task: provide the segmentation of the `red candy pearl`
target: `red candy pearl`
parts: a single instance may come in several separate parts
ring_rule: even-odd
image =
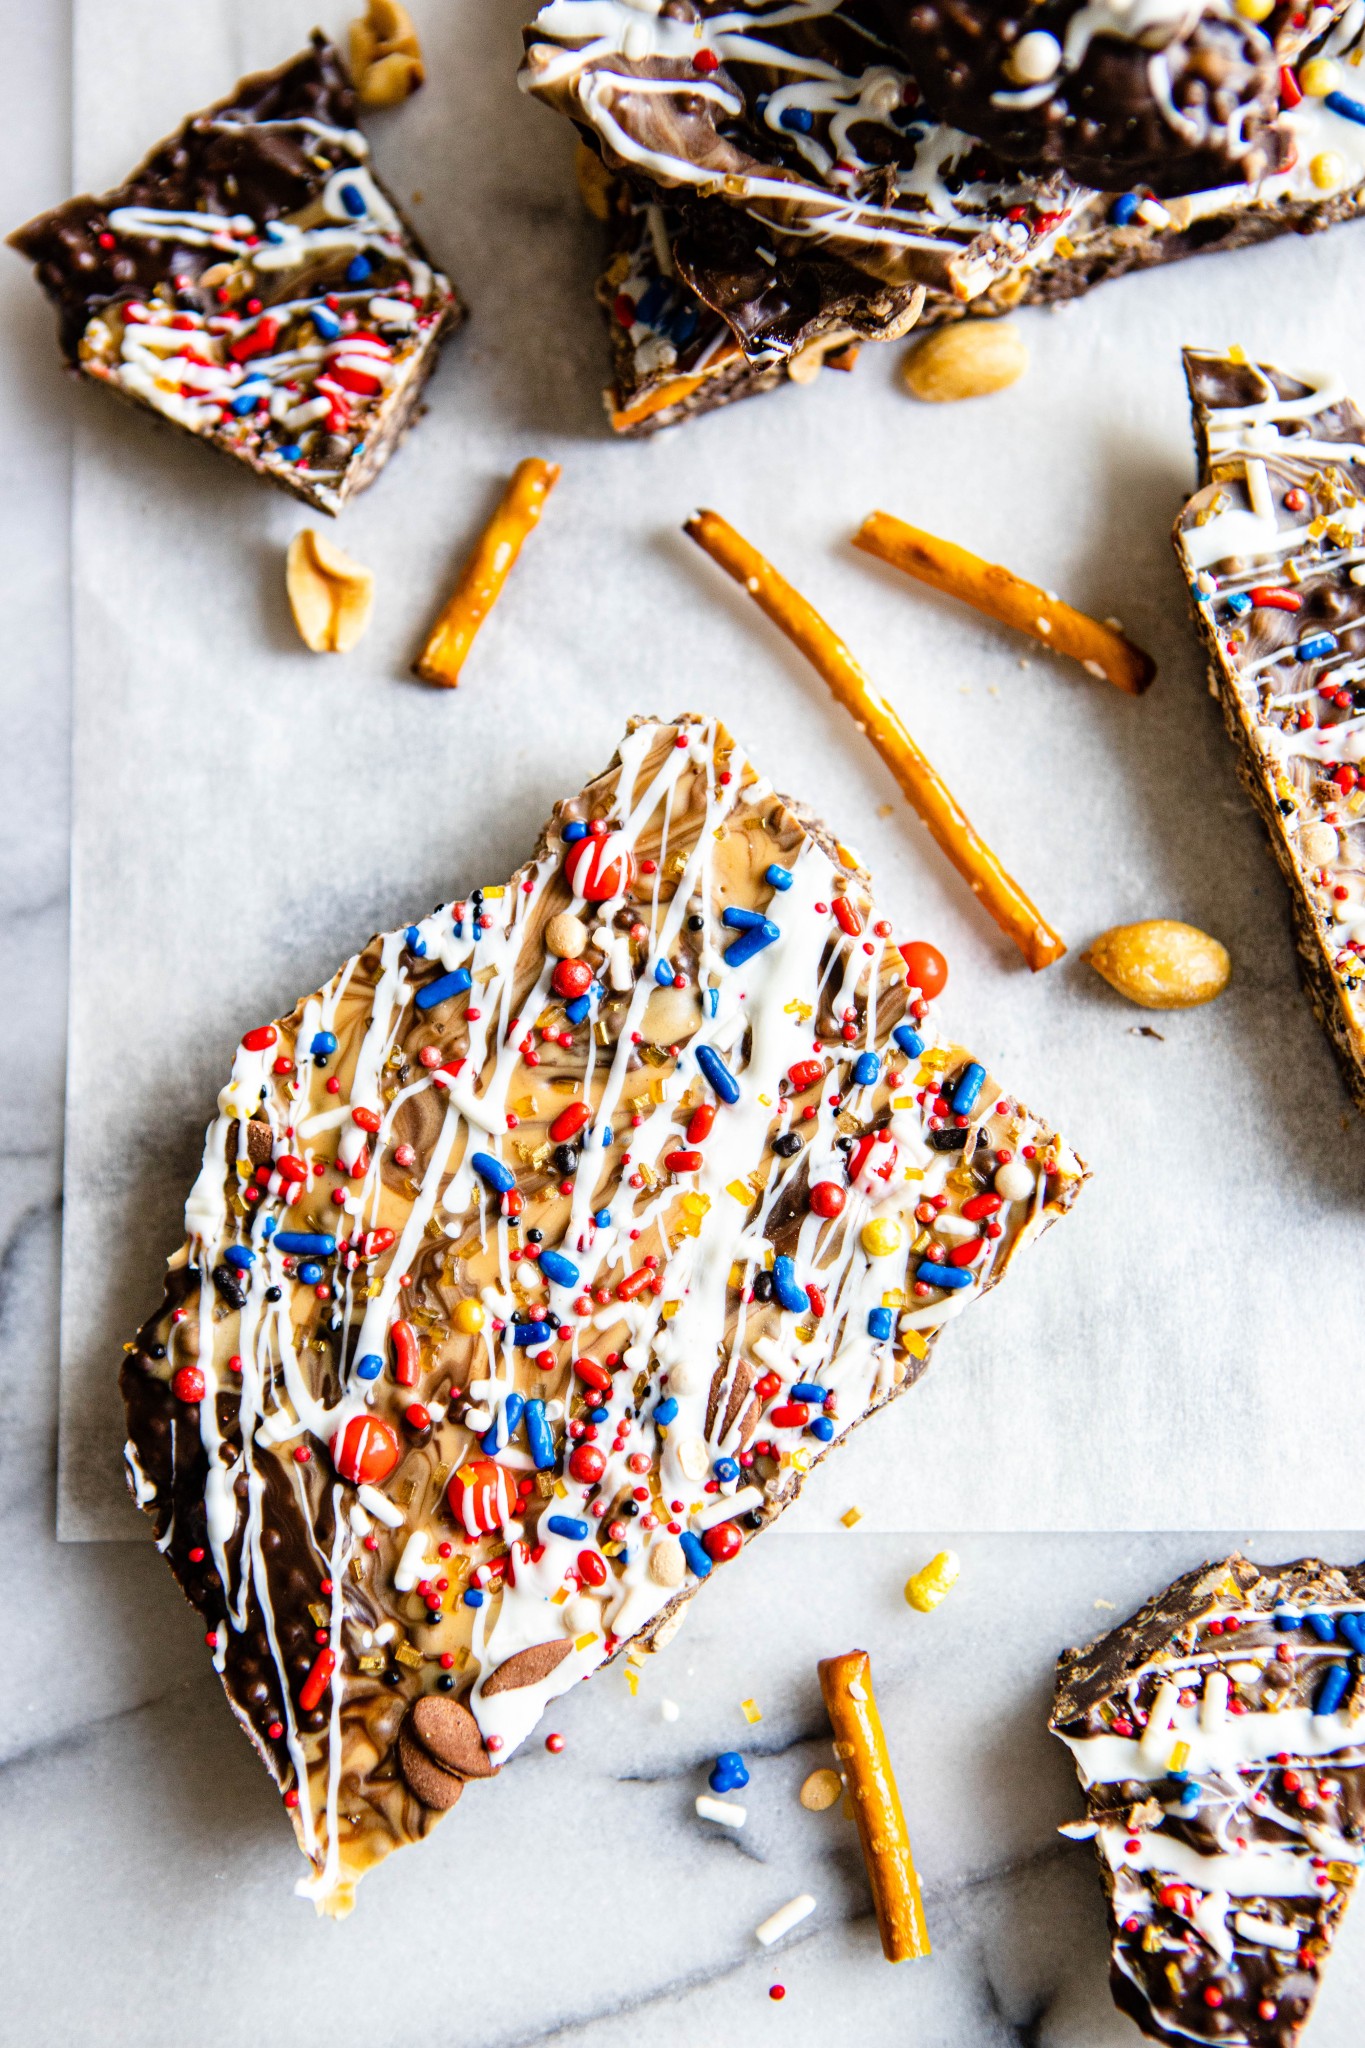
[[[562,1752],[565,1746],[565,1737],[559,1732],[548,1734],[545,1741],[545,1748],[552,1754],[558,1754]]]
[[[845,1207],[846,1197],[844,1189],[834,1182],[824,1181],[816,1183],[809,1189],[809,1208],[817,1215],[827,1218],[837,1217]]]
[[[703,1533],[702,1542],[708,1556],[715,1562],[724,1562],[734,1557],[742,1547],[743,1539],[737,1524],[732,1521],[724,1521],[708,1529]]]
[[[918,988],[925,999],[932,1000],[942,992],[948,977],[948,967],[943,955],[934,947],[921,940],[900,946],[899,950],[905,963],[907,984]]]
[[[191,1404],[201,1401],[207,1388],[203,1371],[197,1366],[188,1364],[178,1369],[172,1380],[172,1390],[178,1400]]]
[[[552,985],[556,993],[566,999],[574,999],[586,993],[591,985],[593,977],[592,970],[585,961],[573,959],[560,959],[557,964],[552,977]]]
[[[569,1460],[569,1470],[572,1477],[581,1484],[590,1485],[600,1480],[605,1470],[606,1461],[603,1453],[590,1443],[582,1443],[572,1453]]]

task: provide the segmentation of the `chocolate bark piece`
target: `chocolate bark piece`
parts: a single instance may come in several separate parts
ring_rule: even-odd
[[[1107,190],[1144,184],[1165,197],[1256,179],[1282,167],[1284,146],[1274,124],[1279,110],[1279,70],[1301,43],[1285,6],[1260,26],[1223,4],[1096,8],[1080,0],[1043,0],[1022,10],[1001,0],[882,0],[882,17],[933,115],[984,141],[1005,160],[1037,171],[1063,170],[1080,183]]]
[[[1361,657],[1365,650],[1365,590],[1357,581],[1365,522],[1365,417],[1332,374],[1298,374],[1236,356],[1188,349],[1184,355],[1202,483],[1176,522],[1174,540],[1209,661],[1210,681],[1237,749],[1239,774],[1266,826],[1289,887],[1302,979],[1356,1102],[1365,1109],[1365,752],[1358,729],[1365,704]]]
[[[324,512],[333,513],[376,476],[415,417],[442,340],[464,317],[460,302],[369,165],[369,146],[356,127],[357,100],[339,53],[316,31],[307,50],[276,70],[244,78],[229,97],[189,119],[115,191],[70,200],[9,236],[58,308],[61,345],[73,369],[239,461]]]
[[[1261,1568],[1237,1554],[1187,1574],[1095,1644],[1061,1653],[1051,1726],[1072,1752],[1086,1797],[1088,1819],[1063,1832],[1095,1841],[1109,1916],[1114,2001],[1152,2038],[1185,2048],[1190,2041],[1250,2044],[1250,2048],[1291,2048],[1302,2036],[1339,1923],[1365,1856],[1365,1567],[1336,1568],[1313,1558]]]
[[[609,768],[559,807],[523,868],[372,942],[287,1017],[247,1031],[218,1104],[163,1301],[124,1360],[130,1479],[212,1640],[227,1698],[282,1789],[313,1873],[303,1887],[325,1912],[344,1912],[365,1869],[432,1827],[458,1780],[493,1774],[553,1700],[620,1652],[664,1640],[713,1564],[706,1539],[722,1518],[746,1541],[781,1514],[826,1450],[920,1377],[942,1324],[999,1281],[1022,1247],[1074,1202],[1086,1169],[992,1074],[960,1114],[940,1107],[971,1055],[911,1004],[904,966],[855,857],[769,785],[720,725],[635,720]],[[1029,1157],[1033,1186],[990,1195],[1002,1152]],[[809,1210],[811,1174],[846,1187],[839,1218]],[[941,1194],[943,1244],[921,1233],[913,1209]],[[856,1141],[874,1129],[891,1132],[869,1171]],[[259,1162],[249,1134],[264,1122],[273,1154]],[[932,1142],[952,1119],[952,1153]],[[872,1215],[891,1227],[863,1242]]]

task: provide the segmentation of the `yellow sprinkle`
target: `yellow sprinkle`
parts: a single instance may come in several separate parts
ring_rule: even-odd
[[[562,1499],[567,1497],[568,1490],[563,1481],[556,1481],[554,1489],[555,1496]]]
[[[750,1188],[744,1181],[736,1179],[727,1185],[726,1192],[747,1209],[751,1204],[753,1198]]]
[[[598,1639],[597,1633],[592,1630],[574,1638],[574,1650],[580,1652],[592,1646]]]
[[[804,1473],[809,1471],[813,1460],[813,1454],[805,1448],[798,1448],[790,1454],[790,1461],[793,1468]]]
[[[916,1105],[914,1095],[892,1097],[891,1108],[895,1111],[901,1111],[913,1109]]]
[[[1176,1743],[1173,1748],[1168,1766],[1168,1770],[1173,1773],[1183,1770],[1187,1764],[1190,1753],[1190,1746],[1188,1742],[1181,1741]]]
[[[1335,151],[1324,151],[1314,156],[1309,163],[1310,178],[1315,188],[1328,192],[1342,184],[1346,175],[1346,166],[1343,157]]]
[[[638,1696],[640,1677],[638,1670],[633,1666],[628,1664],[625,1672],[628,1689],[632,1697]]]
[[[840,1518],[843,1526],[849,1529],[853,1528],[862,1518],[862,1510],[853,1505]]]
[[[761,1106],[768,1107],[772,1107],[772,1098],[765,1094],[760,1094],[757,1099]]]
[[[1304,94],[1313,97],[1324,97],[1335,89],[1340,82],[1338,66],[1329,58],[1316,57],[1303,64],[1298,73],[1298,81]]]
[[[784,1014],[795,1016],[801,1022],[807,1021],[813,1014],[812,1006],[797,999],[793,999],[784,1008]]]
[[[741,1710],[750,1726],[762,1720],[762,1713],[756,1701],[751,1698],[741,1702]]]
[[[569,1597],[569,1589],[566,1587],[561,1587],[551,1596],[551,1604],[559,1605],[563,1605]]]
[[[671,1321],[676,1315],[681,1305],[680,1301],[675,1300],[663,1302],[660,1318],[664,1321]]]
[[[1243,19],[1256,23],[1266,19],[1273,10],[1275,0],[1236,0],[1236,11]]]
[[[486,886],[482,891],[484,900],[499,899],[505,896],[506,892],[505,885]]]
[[[1076,254],[1075,246],[1067,235],[1059,234],[1056,240],[1055,247],[1058,255],[1067,260]]]
[[[875,1258],[892,1254],[902,1245],[903,1235],[900,1223],[894,1217],[873,1217],[863,1225],[860,1235],[863,1247],[870,1257]]]
[[[892,1289],[884,1292],[881,1297],[881,1307],[896,1309],[902,1309],[906,1307],[906,1297],[903,1289]]]
[[[957,1555],[950,1550],[938,1554],[922,1569],[907,1580],[904,1590],[906,1601],[918,1611],[928,1613],[937,1607],[947,1596],[957,1582],[961,1568]]]
[[[1245,351],[1240,344],[1234,343],[1228,347],[1227,354],[1228,360],[1236,364],[1245,364],[1248,360]]]
[[[929,1346],[925,1338],[917,1330],[902,1328],[900,1335],[905,1349],[918,1359],[923,1360],[928,1354]]]
[[[693,1190],[683,1196],[681,1206],[688,1214],[700,1217],[707,1213],[711,1205],[709,1196]]]

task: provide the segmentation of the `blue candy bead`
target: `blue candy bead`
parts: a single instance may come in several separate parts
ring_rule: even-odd
[[[375,1380],[382,1374],[384,1362],[382,1356],[372,1353],[363,1355],[358,1359],[355,1369],[358,1377],[367,1381]]]
[[[907,1058],[917,1058],[923,1051],[923,1037],[908,1024],[901,1024],[894,1028],[892,1034],[893,1042]]]
[[[475,1588],[469,1588],[463,1595],[463,1604],[474,1609],[481,1607],[484,1603],[485,1596],[482,1590]]]
[[[1314,1698],[1313,1713],[1318,1716],[1326,1716],[1335,1713],[1342,1703],[1350,1687],[1351,1680],[1348,1666],[1343,1662],[1331,1666],[1323,1675]]]
[[[553,1283],[568,1287],[576,1286],[580,1277],[580,1269],[564,1253],[554,1250],[543,1251],[538,1262],[541,1272]]]
[[[338,195],[348,215],[354,218],[363,217],[367,210],[367,202],[364,194],[358,186],[349,182],[340,186]]]
[[[287,240],[287,233],[283,226],[274,220],[264,224],[262,231],[266,240],[272,243],[279,244]]]
[[[588,836],[588,825],[581,821],[572,821],[564,825],[561,835],[563,842],[567,844],[573,844]]]
[[[1309,634],[1299,641],[1295,649],[1296,658],[1302,661],[1309,661],[1318,659],[1337,651],[1338,641],[1336,635],[1327,631],[1318,631]]]
[[[939,1288],[953,1290],[969,1287],[972,1283],[972,1275],[969,1269],[942,1265],[925,1260],[919,1265],[916,1277],[927,1284]]]
[[[552,1333],[551,1325],[547,1322],[537,1320],[533,1321],[514,1322],[512,1326],[513,1343],[519,1348],[532,1348],[549,1343]]]
[[[688,1568],[700,1579],[706,1578],[713,1568],[712,1561],[706,1552],[699,1538],[690,1530],[684,1530],[679,1539]]]
[[[255,1264],[256,1253],[248,1247],[239,1245],[228,1246],[223,1258],[227,1264],[240,1270],[246,1270]]]
[[[1365,105],[1338,91],[1334,91],[1325,95],[1325,104],[1341,117],[1361,125],[1365,125]]]
[[[548,1516],[547,1527],[553,1533],[577,1542],[584,1542],[589,1534],[589,1523],[585,1520],[560,1514]]]
[[[667,1427],[676,1419],[678,1412],[678,1402],[671,1397],[667,1397],[656,1404],[653,1414],[656,1424],[662,1427]]]
[[[1111,221],[1120,227],[1129,225],[1136,219],[1141,201],[1136,194],[1126,193],[1117,197],[1112,204],[1110,210]]]
[[[337,1050],[338,1040],[331,1031],[318,1031],[313,1036],[310,1046],[310,1053],[314,1058],[328,1057]]]
[[[675,971],[671,963],[664,959],[660,959],[656,964],[654,970],[654,978],[659,987],[667,987],[672,986],[675,978]]]
[[[722,912],[722,924],[728,929],[744,931],[761,927],[766,921],[762,913],[737,906],[729,906]]]
[[[1250,596],[1244,593],[1235,593],[1227,599],[1229,611],[1236,616],[1241,616],[1250,611],[1252,607],[1252,602]]]
[[[832,1442],[835,1432],[835,1422],[830,1416],[822,1415],[813,1420],[809,1425],[807,1433],[824,1443]]]
[[[1339,1635],[1357,1655],[1365,1656],[1365,1614],[1358,1612],[1347,1612],[1337,1616],[1337,1630]]]
[[[461,968],[441,976],[418,990],[414,1000],[418,1011],[428,1011],[454,997],[468,992],[472,986],[472,976],[467,969]]]
[[[971,1061],[964,1069],[955,1084],[950,1099],[952,1110],[959,1115],[969,1115],[975,1107],[980,1096],[986,1076],[984,1066]]]
[[[499,1194],[509,1193],[515,1189],[515,1175],[505,1164],[488,1153],[477,1152],[472,1155],[470,1162],[476,1174],[491,1188]]]
[[[556,1462],[556,1454],[553,1436],[546,1414],[545,1402],[538,1397],[527,1401],[524,1418],[528,1446],[537,1471],[553,1469]]]
[[[829,1390],[817,1383],[809,1382],[797,1382],[790,1388],[788,1399],[821,1408],[826,1398]]]
[[[337,339],[341,332],[341,322],[330,309],[323,307],[315,307],[310,315],[319,337],[325,341],[331,341]]]
[[[723,1485],[739,1479],[740,1469],[736,1461],[727,1457],[722,1457],[714,1462],[712,1470],[714,1478]]]
[[[732,1105],[739,1100],[741,1090],[739,1082],[717,1052],[710,1045],[701,1045],[696,1048],[697,1063],[704,1077],[717,1095],[726,1103]]]
[[[727,966],[733,968],[741,966],[779,939],[781,935],[779,927],[770,921],[764,920],[759,924],[744,930],[727,949],[723,957]]]
[[[323,1267],[314,1261],[306,1261],[298,1268],[297,1277],[302,1283],[309,1285],[317,1285],[323,1280]]]
[[[739,1752],[724,1752],[717,1757],[708,1778],[710,1789],[718,1794],[744,1788],[750,1781],[750,1775]]]
[[[773,862],[765,871],[765,879],[772,888],[784,892],[791,888],[794,879],[791,871]]]
[[[1336,1635],[1336,1620],[1330,1613],[1312,1612],[1305,1616],[1306,1625],[1315,1637],[1324,1643],[1334,1640]]]
[[[884,1307],[878,1307],[869,1311],[867,1319],[868,1334],[876,1341],[883,1342],[891,1339],[894,1329],[894,1320],[893,1311]]]
[[[566,1017],[573,1026],[582,1023],[588,1016],[595,1003],[600,1000],[602,993],[601,985],[594,981],[586,993],[569,1001],[566,1005]]]
[[[371,266],[369,260],[362,254],[357,253],[348,264],[345,273],[346,281],[351,284],[360,284],[367,280],[371,274]]]
[[[506,1445],[519,1424],[526,1405],[525,1397],[518,1392],[514,1391],[507,1395],[501,1414],[497,1416],[489,1430],[482,1436],[481,1445],[486,1455],[493,1456]]]
[[[291,442],[280,446],[277,452],[282,459],[292,462],[297,462],[302,457],[303,451],[301,444],[296,442]]]
[[[229,408],[236,417],[244,417],[255,409],[258,397],[263,387],[258,386],[239,392],[229,403]]]
[[[878,1055],[870,1050],[858,1055],[853,1068],[853,1080],[856,1085],[865,1086],[875,1084],[880,1073],[880,1060]]]
[[[719,989],[714,986],[707,988],[705,994],[708,1014],[712,1020],[718,1014],[719,995]]]
[[[279,1232],[274,1239],[275,1248],[285,1255],[331,1258],[336,1254],[336,1238],[328,1233]]]
[[[814,126],[814,115],[810,109],[798,107],[787,107],[780,116],[781,126],[791,132],[809,134]]]
[[[602,1209],[593,1213],[593,1224],[599,1228],[606,1228],[610,1226],[612,1219],[610,1209]]]
[[[802,1314],[809,1310],[809,1295],[796,1279],[794,1262],[790,1256],[780,1255],[775,1258],[771,1276],[774,1295],[783,1309],[791,1313]]]
[[[1302,1618],[1299,1614],[1289,1610],[1277,1610],[1274,1614],[1273,1619],[1275,1628],[1280,1632],[1284,1633],[1296,1631],[1300,1627]]]

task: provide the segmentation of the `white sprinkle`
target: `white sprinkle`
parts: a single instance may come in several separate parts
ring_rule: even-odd
[[[764,1921],[755,1931],[757,1940],[765,1946],[771,1946],[814,1911],[816,1902],[811,1894],[801,1894],[794,1898]]]
[[[1233,1918],[1234,1930],[1246,1940],[1261,1946],[1286,1951],[1297,1951],[1301,1937],[1296,1929],[1239,1911]]]
[[[362,1485],[357,1488],[357,1499],[369,1513],[386,1526],[397,1529],[406,1521],[403,1512],[374,1487],[369,1485]]]
[[[698,1817],[721,1825],[739,1828],[744,1826],[747,1818],[747,1809],[743,1805],[725,1801],[704,1794],[696,1796],[695,1807]]]
[[[673,1700],[666,1698],[660,1701],[660,1717],[667,1722],[676,1722],[680,1717],[680,1708]]]

